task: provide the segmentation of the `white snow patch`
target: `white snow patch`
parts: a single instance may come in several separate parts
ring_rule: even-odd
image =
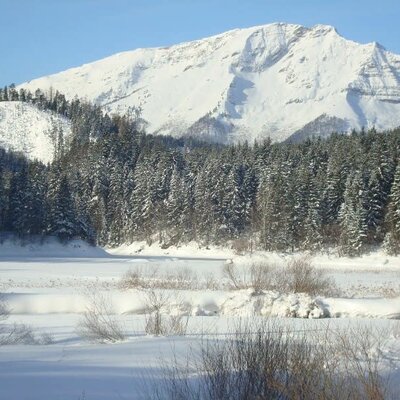
[[[0,102],[0,147],[22,153],[31,159],[37,159],[45,163],[53,161],[55,146],[55,141],[51,134],[55,128],[62,130],[65,140],[67,141],[71,130],[69,121],[56,114],[47,111],[43,111],[28,103],[10,101],[8,102]]]

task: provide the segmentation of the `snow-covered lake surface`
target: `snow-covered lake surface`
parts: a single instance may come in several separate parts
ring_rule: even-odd
[[[87,247],[77,241],[65,247],[55,244],[16,246],[10,243],[0,244],[0,293],[12,313],[3,324],[19,323],[30,326],[37,337],[51,337],[51,344],[21,344],[0,346],[0,399],[131,399],[148,398],[148,387],[162,379],[163,365],[174,357],[186,357],[191,348],[199,343],[204,334],[225,335],[239,318],[259,318],[278,317],[281,322],[302,330],[345,329],[350,326],[362,326],[387,333],[382,347],[384,363],[382,369],[390,376],[391,387],[400,392],[400,296],[400,260],[378,253],[359,258],[348,259],[325,255],[316,256],[312,262],[335,281],[339,291],[336,297],[318,297],[270,292],[255,296],[250,289],[232,291],[223,285],[222,267],[227,262],[245,267],[253,262],[266,258],[276,264],[283,263],[289,256],[274,254],[255,254],[251,257],[237,256],[227,249],[200,250],[193,246],[172,250],[163,250],[138,244],[108,251]],[[186,276],[196,276],[192,289],[177,290],[166,289],[170,297],[169,312],[175,315],[180,313],[188,315],[188,328],[186,336],[158,337],[145,335],[144,290],[121,288],[121,278],[132,269],[150,275],[156,273],[165,276],[170,272],[185,271]],[[84,339],[77,328],[82,315],[90,304],[88,299],[93,293],[104,296],[126,332],[126,341],[112,344],[93,344]],[[210,282],[212,276],[213,284],[202,286],[201,282]],[[314,310],[323,310],[325,318],[312,319],[324,316]],[[294,315],[301,318],[287,318]]]

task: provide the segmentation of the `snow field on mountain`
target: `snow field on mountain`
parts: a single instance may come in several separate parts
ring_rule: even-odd
[[[374,127],[378,130],[392,129],[400,125],[399,113],[400,105],[400,57],[387,51],[377,43],[361,44],[342,38],[332,26],[319,25],[309,28],[292,24],[276,23],[267,25],[229,31],[216,36],[163,48],[138,49],[117,54],[98,61],[25,83],[20,86],[35,91],[38,87],[46,91],[51,87],[63,93],[71,100],[76,94],[103,106],[106,111],[124,113],[130,106],[140,107],[144,119],[148,121],[148,132],[173,135],[196,134],[222,142],[239,141],[270,137],[275,141],[285,140],[297,131],[324,115],[341,119],[340,127],[322,126],[326,135],[335,130],[348,132],[353,128],[357,129]]]
[[[387,257],[381,252],[358,258],[339,258],[333,255],[317,255],[312,259],[316,268],[322,269],[335,281],[341,297],[326,297],[268,291],[256,292],[250,288],[241,290],[231,290],[223,273],[223,265],[236,265],[240,271],[246,272],[253,263],[267,259],[272,263],[283,265],[291,255],[256,253],[251,256],[237,256],[230,249],[216,248],[206,249],[193,245],[164,249],[139,243],[106,251],[88,246],[78,240],[65,247],[48,238],[44,245],[32,244],[20,245],[7,240],[0,245],[0,293],[11,311],[10,317],[4,322],[9,326],[14,323],[29,325],[37,336],[48,334],[50,344],[0,346],[0,398],[29,399],[55,398],[60,399],[135,399],[146,398],[146,385],[158,385],[162,380],[163,366],[175,357],[183,361],[193,348],[198,346],[204,336],[218,335],[222,338],[231,332],[235,324],[243,319],[266,321],[268,317],[299,331],[345,330],[359,326],[385,333],[382,354],[382,371],[391,378],[391,387],[400,390],[398,372],[400,365],[400,328],[397,320],[400,316],[400,261],[394,257]],[[122,342],[101,345],[88,342],[79,331],[78,326],[84,312],[90,309],[93,296],[105,299],[114,317],[121,325],[127,338]],[[156,337],[145,333],[148,293],[153,290],[164,295],[168,300],[162,310],[164,317],[180,315],[188,322],[186,336]],[[129,272],[138,272],[144,282],[154,282],[150,288],[128,288],[121,285]],[[170,288],[175,276],[178,287]],[[170,282],[162,289],[163,281]]]
[[[54,155],[55,145],[57,138],[51,138],[55,128],[60,130],[61,128],[65,139],[70,135],[70,123],[65,119],[56,114],[47,111],[43,111],[30,104],[14,101],[0,102],[0,147],[10,150],[22,153],[31,159],[37,159],[45,163],[52,162]]]
[[[274,141],[283,141],[301,132],[301,139],[316,135],[327,136],[333,132],[349,132],[354,129],[375,127],[378,131],[393,129],[400,126],[400,56],[390,53],[377,43],[359,44],[341,37],[332,27],[320,25],[309,28],[298,25],[278,23],[230,31],[216,36],[165,48],[138,49],[117,54],[98,61],[22,84],[17,87],[28,89],[33,93],[40,88],[45,94],[58,89],[69,101],[77,96],[100,105],[105,112],[122,114],[134,107],[140,110],[147,133],[197,136],[206,140],[228,143],[270,138]],[[0,147],[22,152],[32,159],[36,158],[46,163],[54,159],[55,139],[50,136],[55,128],[62,129],[65,138],[69,137],[71,129],[69,121],[55,114],[40,110],[31,104],[7,101],[0,104]]]

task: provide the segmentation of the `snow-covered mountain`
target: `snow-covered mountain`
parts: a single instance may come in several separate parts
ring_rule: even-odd
[[[13,101],[14,102],[0,102],[0,147],[10,150],[21,152],[32,159],[37,159],[46,163],[52,160],[60,140],[61,133],[64,140],[67,140],[71,130],[69,122],[65,119],[57,115],[47,111],[40,110],[31,104]]]
[[[348,131],[352,128],[375,127],[379,130],[400,126],[400,56],[390,53],[377,43],[363,45],[342,38],[333,27],[318,25],[311,28],[289,24],[278,23],[268,25],[231,31],[208,38],[164,48],[139,49],[122,53],[53,75],[34,80],[21,85],[32,90],[54,88],[71,98],[77,95],[103,105],[107,111],[123,112],[132,106],[141,107],[143,119],[148,121],[148,132],[173,135],[196,134],[208,139],[226,142],[270,136],[274,140],[286,140],[292,135],[298,140],[316,132],[325,135],[333,130]]]

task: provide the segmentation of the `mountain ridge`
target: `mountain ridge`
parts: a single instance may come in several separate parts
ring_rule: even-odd
[[[148,122],[148,132],[178,136],[188,134],[220,142],[235,142],[270,137],[275,141],[287,140],[293,134],[303,129],[302,137],[313,134],[303,130],[324,120],[323,116],[336,119],[345,132],[363,128],[390,129],[400,125],[400,70],[400,56],[390,52],[378,43],[359,44],[341,37],[333,26],[317,25],[310,28],[295,24],[276,23],[241,29],[235,29],[206,38],[166,47],[137,49],[120,53],[52,75],[36,79],[20,85],[33,91],[39,88],[46,90],[53,88],[65,94],[67,98],[82,97],[101,105],[108,112],[123,113],[133,106],[141,109],[143,118]],[[329,123],[326,128],[322,125],[316,129],[328,135]]]

